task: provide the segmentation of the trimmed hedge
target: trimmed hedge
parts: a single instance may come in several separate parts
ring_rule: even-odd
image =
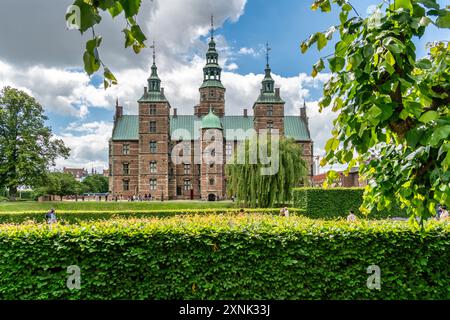
[[[204,209],[150,210],[139,210],[103,211],[76,211],[56,210],[56,214],[59,222],[64,223],[78,223],[82,221],[89,221],[106,220],[114,218],[164,218],[182,215],[199,215],[222,214],[238,214],[241,209],[236,208],[232,209],[228,208],[219,209]],[[26,211],[24,212],[0,212],[0,223],[22,223],[26,221],[43,222],[45,221],[45,215],[46,211]],[[279,208],[259,208],[255,209],[242,209],[245,213],[260,213],[274,215],[279,214],[280,210]],[[302,214],[303,210],[295,208],[289,208],[289,213],[295,215]]]
[[[350,223],[343,221],[322,221],[293,216],[289,218],[263,215],[213,216],[187,216],[183,218],[119,220],[85,223],[79,226],[55,226],[51,231],[47,225],[0,225],[0,299],[446,299],[450,298],[450,272],[448,265],[450,258],[450,225],[445,222],[426,222],[426,233],[421,233],[404,221],[378,221]],[[367,267],[377,264],[381,269],[381,291],[367,289]],[[78,265],[81,271],[81,290],[70,290],[65,286],[68,277],[67,266]]]
[[[307,188],[297,188],[293,189],[293,206],[304,211],[304,215],[313,218],[333,218],[346,217],[352,209],[358,217],[365,217],[358,209],[362,205],[364,188],[331,188],[327,189],[306,187]],[[376,211],[369,214],[368,218],[383,219],[393,217],[407,217],[406,211],[398,208],[394,208],[391,210]]]

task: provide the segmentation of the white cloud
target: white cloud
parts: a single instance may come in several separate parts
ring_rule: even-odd
[[[108,166],[108,140],[110,139],[112,130],[112,123],[108,123],[101,121],[103,122],[98,122],[82,123],[76,122],[69,124],[68,128],[61,134],[55,137],[61,139],[65,142],[63,143],[71,149],[70,159],[64,159],[60,158],[56,161],[56,165],[58,168],[67,167],[83,167],[89,169],[93,168],[98,170],[106,169]]]
[[[256,51],[252,48],[243,47],[239,49],[238,54],[246,55],[250,55],[254,56],[258,55]]]

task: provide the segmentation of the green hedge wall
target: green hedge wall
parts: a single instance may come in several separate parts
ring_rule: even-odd
[[[183,218],[118,220],[87,223],[77,226],[54,226],[52,230],[46,225],[0,225],[0,299],[450,299],[450,270],[447,265],[450,260],[450,224],[441,222],[427,222],[426,233],[420,233],[404,221],[378,221],[350,223],[343,221],[319,221],[296,216],[286,217],[259,215],[230,216],[187,216]],[[381,291],[367,289],[367,267],[377,264],[381,270]],[[81,290],[67,289],[67,266],[79,265],[81,273]]]
[[[319,188],[295,188],[293,191],[293,206],[302,210],[303,210],[305,215],[312,218],[334,218],[345,217],[349,214],[349,210],[353,210],[357,216],[363,217],[364,216],[358,209],[361,205],[363,201],[363,188],[331,188],[327,189]],[[398,208],[394,208],[391,210],[375,211],[369,214],[368,218],[375,218],[380,219],[392,217],[407,217],[406,211]]]
[[[182,215],[199,215],[222,214],[239,214],[240,208],[224,208],[222,209],[195,209],[143,210],[99,211],[78,211],[56,210],[57,220],[64,224],[78,223],[82,221],[89,221],[106,220],[114,218],[164,218]],[[46,211],[24,211],[22,212],[0,212],[0,223],[22,223],[30,220],[36,222],[45,222],[45,215]],[[258,208],[256,209],[242,209],[246,213],[260,213],[272,215],[278,215],[281,209],[273,208],[266,209],[264,208]],[[297,215],[302,214],[303,210],[296,208],[288,208],[290,214]]]

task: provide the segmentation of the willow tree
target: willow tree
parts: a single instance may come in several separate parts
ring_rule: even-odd
[[[306,182],[307,171],[305,162],[302,158],[302,149],[293,139],[287,138],[282,138],[279,140],[278,147],[271,151],[272,147],[271,138],[266,143],[264,140],[253,138],[243,143],[241,148],[234,154],[232,160],[226,165],[227,185],[227,191],[230,196],[235,196],[238,203],[246,206],[255,207],[272,207],[276,204],[282,204],[290,202],[292,197],[291,187],[297,186]],[[269,150],[268,155],[271,160],[270,164],[263,160],[265,154],[264,150]],[[278,152],[278,157],[274,152]]]
[[[328,56],[328,63],[332,76],[324,86],[323,97],[319,103],[320,108],[330,108],[337,113],[331,138],[326,145],[326,155],[321,164],[342,163],[351,167],[359,163],[362,173],[369,181],[364,197],[363,211],[368,212],[375,207],[379,209],[391,208],[394,203],[398,202],[409,211],[412,217],[427,218],[434,214],[436,204],[450,204],[450,46],[447,40],[439,41],[428,45],[429,53],[423,57],[416,57],[417,50],[413,40],[421,37],[429,26],[446,29],[450,28],[450,7],[440,7],[436,0],[405,0],[383,1],[370,17],[362,18],[348,0],[314,0],[312,9],[320,9],[324,12],[332,11],[332,2],[340,9],[340,24],[329,28],[326,32],[315,33],[300,45],[303,53],[316,43],[319,50],[324,49],[335,32],[339,33],[339,39],[332,54]],[[325,67],[324,56],[313,67],[313,77]]]

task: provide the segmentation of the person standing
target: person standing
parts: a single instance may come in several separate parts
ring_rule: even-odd
[[[53,207],[45,216],[47,223],[51,225],[52,224],[57,222],[57,220],[55,210]]]

